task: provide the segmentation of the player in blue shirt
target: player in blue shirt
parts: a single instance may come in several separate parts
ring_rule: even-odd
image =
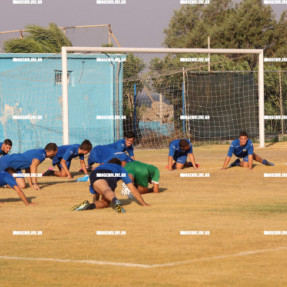
[[[8,154],[12,147],[12,141],[9,139],[5,139],[4,142],[0,142],[0,156],[3,156]]]
[[[57,145],[54,143],[50,143],[46,145],[45,149],[35,149],[27,151],[23,153],[14,154],[5,156],[0,158],[0,171],[4,171],[6,168],[11,167],[15,169],[18,173],[22,174],[21,170],[25,170],[25,173],[30,174],[37,174],[37,168],[41,162],[42,162],[47,158],[52,158],[56,155],[57,151]],[[28,176],[27,179],[30,186],[37,190],[41,189],[38,185],[36,176]],[[26,187],[25,178],[17,178],[17,182],[19,187],[23,189]]]
[[[24,193],[18,185],[16,181],[12,175],[16,173],[17,172],[15,169],[8,167],[5,171],[1,171],[0,174],[0,187],[3,186],[7,185],[16,191],[19,196],[26,206],[27,205],[35,205],[38,203],[29,203]]]
[[[252,141],[248,139],[248,135],[245,131],[241,131],[239,135],[239,139],[233,140],[229,148],[227,156],[222,169],[226,169],[228,165],[233,154],[237,157],[239,157],[232,163],[231,163],[229,167],[239,166],[242,167],[247,167],[252,170],[253,164],[253,160],[257,161],[267,166],[273,166],[274,164],[270,162],[265,159],[262,159],[259,155],[254,153],[254,149]],[[241,158],[244,160],[240,161],[240,159]]]
[[[195,162],[195,160],[194,156],[191,142],[187,139],[179,139],[171,142],[169,146],[168,165],[167,167],[170,171],[175,168],[177,169],[181,169],[185,166],[193,166],[194,169],[197,170],[198,166]],[[189,157],[190,161],[191,162],[187,162],[187,157]],[[175,163],[173,165],[173,161],[174,159]]]
[[[113,158],[107,163],[99,166],[91,173],[90,178],[90,191],[93,195],[93,203],[91,204],[87,201],[85,201],[79,205],[73,207],[73,210],[95,209],[106,208],[111,204],[112,206],[118,213],[125,212],[120,201],[116,198],[115,194],[115,190],[117,186],[117,182],[121,180],[127,185],[134,197],[140,204],[144,206],[149,206],[143,199],[141,195],[134,185],[129,177],[127,171],[121,166],[121,162],[118,158]]]
[[[132,132],[128,132],[124,138],[114,143],[106,145],[106,146],[115,150],[119,152],[127,152],[131,158],[135,160],[134,153],[133,143],[135,139],[135,134]]]
[[[115,157],[121,160],[122,162],[122,166],[123,166],[128,162],[132,161],[134,160],[123,152],[113,149],[106,145],[99,145],[95,147],[94,147],[91,152],[88,159],[88,164],[90,168],[95,163],[101,163],[99,164],[107,163],[110,159]]]
[[[88,174],[84,160],[84,155],[87,155],[92,149],[92,145],[90,141],[89,140],[85,140],[79,145],[80,144],[66,145],[60,146],[56,155],[53,159],[53,166],[57,165],[59,171],[56,171],[49,169],[42,175],[45,176],[49,176],[68,177],[68,179],[72,179],[73,178],[70,172],[69,171],[71,164],[72,159],[78,157],[80,158],[80,163],[82,167],[85,174],[88,175]]]

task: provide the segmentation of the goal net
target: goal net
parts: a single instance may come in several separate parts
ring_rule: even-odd
[[[55,142],[59,145],[79,143],[87,138],[95,145],[111,143],[121,138],[128,132],[134,132],[137,136],[137,144],[142,147],[153,148],[166,147],[170,141],[179,138],[187,138],[197,143],[229,141],[237,137],[240,130],[246,130],[253,139],[259,140],[261,146],[264,146],[264,120],[263,55],[262,50],[167,49],[65,47],[62,54],[0,54],[0,139],[9,138],[13,141],[13,152],[21,152],[33,148],[43,147],[49,142]],[[249,59],[255,60],[253,72],[248,64]]]
[[[260,141],[260,146],[264,146],[264,101],[263,70],[263,50],[195,49],[164,49],[134,48],[68,47],[63,49],[63,74],[69,67],[69,61],[65,60],[69,53],[80,53],[111,56],[115,53],[126,55],[126,60],[119,64],[123,70],[123,78],[115,78],[115,83],[122,83],[122,102],[113,102],[114,106],[120,105],[122,109],[122,114],[110,114],[105,116],[122,117],[115,125],[123,126],[122,133],[117,133],[116,137],[122,138],[125,133],[133,131],[137,136],[137,143],[142,147],[156,148],[161,147],[166,147],[169,142],[177,138],[187,138],[194,142],[223,142],[235,139],[242,130],[246,130],[251,138]],[[69,97],[69,88],[66,89],[63,85],[63,99]],[[103,133],[102,142],[110,141]],[[104,125],[108,125],[109,120],[100,122]],[[249,67],[252,62],[253,70]],[[65,130],[69,130],[68,125]],[[66,138],[68,143],[68,134]]]

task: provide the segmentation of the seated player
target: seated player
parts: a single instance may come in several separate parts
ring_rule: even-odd
[[[15,169],[17,173],[21,173],[22,174],[21,170],[25,170],[25,174],[26,173],[36,174],[38,166],[42,162],[47,158],[53,158],[56,154],[58,149],[56,143],[50,143],[46,145],[45,149],[35,149],[27,151],[23,153],[14,154],[5,156],[0,158],[0,171],[4,171],[6,168],[11,167]],[[41,189],[39,188],[37,181],[37,177],[33,176],[29,176],[31,177],[27,177],[28,182],[30,186],[37,190]],[[19,187],[22,189],[26,188],[25,178],[17,178],[16,180]]]
[[[92,149],[92,145],[90,141],[89,140],[85,140],[79,145],[80,144],[66,145],[60,146],[56,155],[53,159],[53,166],[57,165],[59,171],[56,171],[49,169],[42,175],[45,176],[49,176],[68,177],[68,179],[72,179],[73,178],[69,171],[71,164],[72,159],[78,157],[80,158],[80,163],[85,174],[88,175],[88,171],[87,171],[84,159],[84,155],[88,154]]]
[[[31,205],[35,205],[38,203],[29,203],[25,195],[21,189],[16,182],[16,181],[12,175],[17,172],[15,169],[8,167],[5,171],[1,171],[0,174],[0,186],[3,186],[7,185],[16,191],[20,198],[24,203],[26,206]]]
[[[248,135],[245,131],[241,131],[239,135],[239,139],[233,140],[229,148],[227,156],[222,169],[225,170],[228,165],[233,154],[237,157],[239,157],[232,163],[231,163],[229,167],[239,166],[242,167],[247,167],[252,170],[253,164],[253,160],[254,160],[263,164],[267,166],[273,166],[274,164],[270,162],[265,159],[262,159],[259,155],[254,153],[254,149],[252,141],[248,139]],[[241,158],[244,160],[240,161],[240,159]]]
[[[135,139],[135,134],[132,132],[127,132],[125,138],[121,139],[114,143],[106,145],[109,148],[111,148],[119,152],[127,152],[130,157],[134,160],[135,160],[134,153],[133,143]]]
[[[0,156],[3,156],[8,154],[12,147],[12,141],[9,139],[5,139],[4,142],[0,142],[0,148],[1,146],[0,152]]]
[[[184,166],[188,167],[192,166],[196,171],[198,169],[198,165],[195,163],[195,159],[194,156],[191,142],[187,139],[179,139],[171,142],[169,146],[168,166],[167,167],[170,171],[175,168],[178,169],[183,169]],[[189,157],[190,161],[191,162],[187,162],[187,156]],[[175,163],[172,163],[174,159]]]
[[[127,171],[130,178],[141,194],[144,194],[150,192],[158,193],[159,191],[159,180],[160,174],[158,168],[153,165],[148,164],[140,162],[141,161],[132,161],[134,162],[129,162],[125,167],[126,171]],[[122,195],[126,195],[130,197],[131,199],[130,193],[124,183],[123,186]],[[148,189],[148,185],[149,183],[153,183],[153,188]]]
[[[126,170],[121,166],[121,162],[118,158],[113,158],[107,163],[99,166],[91,173],[90,178],[90,191],[93,195],[93,203],[91,204],[87,201],[85,201],[79,205],[73,207],[73,210],[97,209],[109,207],[110,203],[112,207],[119,213],[124,213],[125,211],[123,207],[121,202],[116,198],[115,194],[115,190],[117,186],[117,182],[121,180],[127,185],[134,197],[142,206],[149,206],[143,199],[141,195],[132,182],[128,175]]]

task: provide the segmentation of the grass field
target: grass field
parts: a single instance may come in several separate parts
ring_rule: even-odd
[[[168,172],[165,168],[167,161],[167,150],[135,150],[137,160],[157,165],[161,172],[160,185],[161,193],[144,195],[144,199],[153,206],[144,208],[127,199],[123,199],[127,214],[118,214],[110,208],[77,212],[69,211],[72,206],[92,197],[88,190],[89,183],[80,183],[52,177],[39,179],[41,190],[37,192],[30,188],[25,190],[26,196],[40,205],[26,207],[17,196],[16,192],[10,189],[0,188],[0,236],[1,240],[0,263],[0,286],[175,286],[287,286],[287,236],[264,235],[264,231],[287,230],[287,178],[264,178],[264,173],[285,173],[287,160],[287,143],[276,143],[263,149],[255,148],[255,152],[275,163],[275,167],[267,167],[255,162],[253,171],[237,167],[220,171],[229,145],[207,145],[194,148],[195,157],[200,166],[198,172],[209,173],[210,178],[181,178],[179,171]],[[13,235],[13,231],[34,231],[42,231],[42,235],[34,236]],[[126,231],[126,235],[117,236],[107,235],[97,235],[96,231]],[[180,235],[180,231],[210,231],[210,235]],[[71,170],[76,178],[82,175],[76,172],[79,168],[79,161],[74,159]],[[51,163],[47,159],[39,168],[42,173]],[[190,173],[195,171],[189,167],[181,172]],[[116,193],[121,198],[119,184]]]

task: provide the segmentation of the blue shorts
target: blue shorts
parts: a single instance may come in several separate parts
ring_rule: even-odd
[[[60,163],[62,159],[63,158],[55,158],[54,156],[53,160],[53,164],[52,162],[53,166],[60,164],[58,165],[62,168],[61,169],[63,168],[61,164]],[[66,164],[69,171],[71,165],[71,161],[66,161]]]
[[[238,155],[234,155],[237,156],[239,158],[243,158],[244,163],[245,162],[248,162],[248,154],[249,153],[245,152]]]
[[[185,164],[187,157],[187,153],[186,155],[182,155],[177,157],[175,156],[172,158],[178,163]]]
[[[106,177],[98,176],[98,174],[108,173],[112,173],[112,171],[107,169],[97,169],[92,172],[90,176],[90,185],[91,183],[89,190],[91,194],[98,194],[92,187],[94,182],[100,179],[104,179],[108,184],[112,191],[116,191],[115,190],[117,186],[117,178],[115,177]]]

